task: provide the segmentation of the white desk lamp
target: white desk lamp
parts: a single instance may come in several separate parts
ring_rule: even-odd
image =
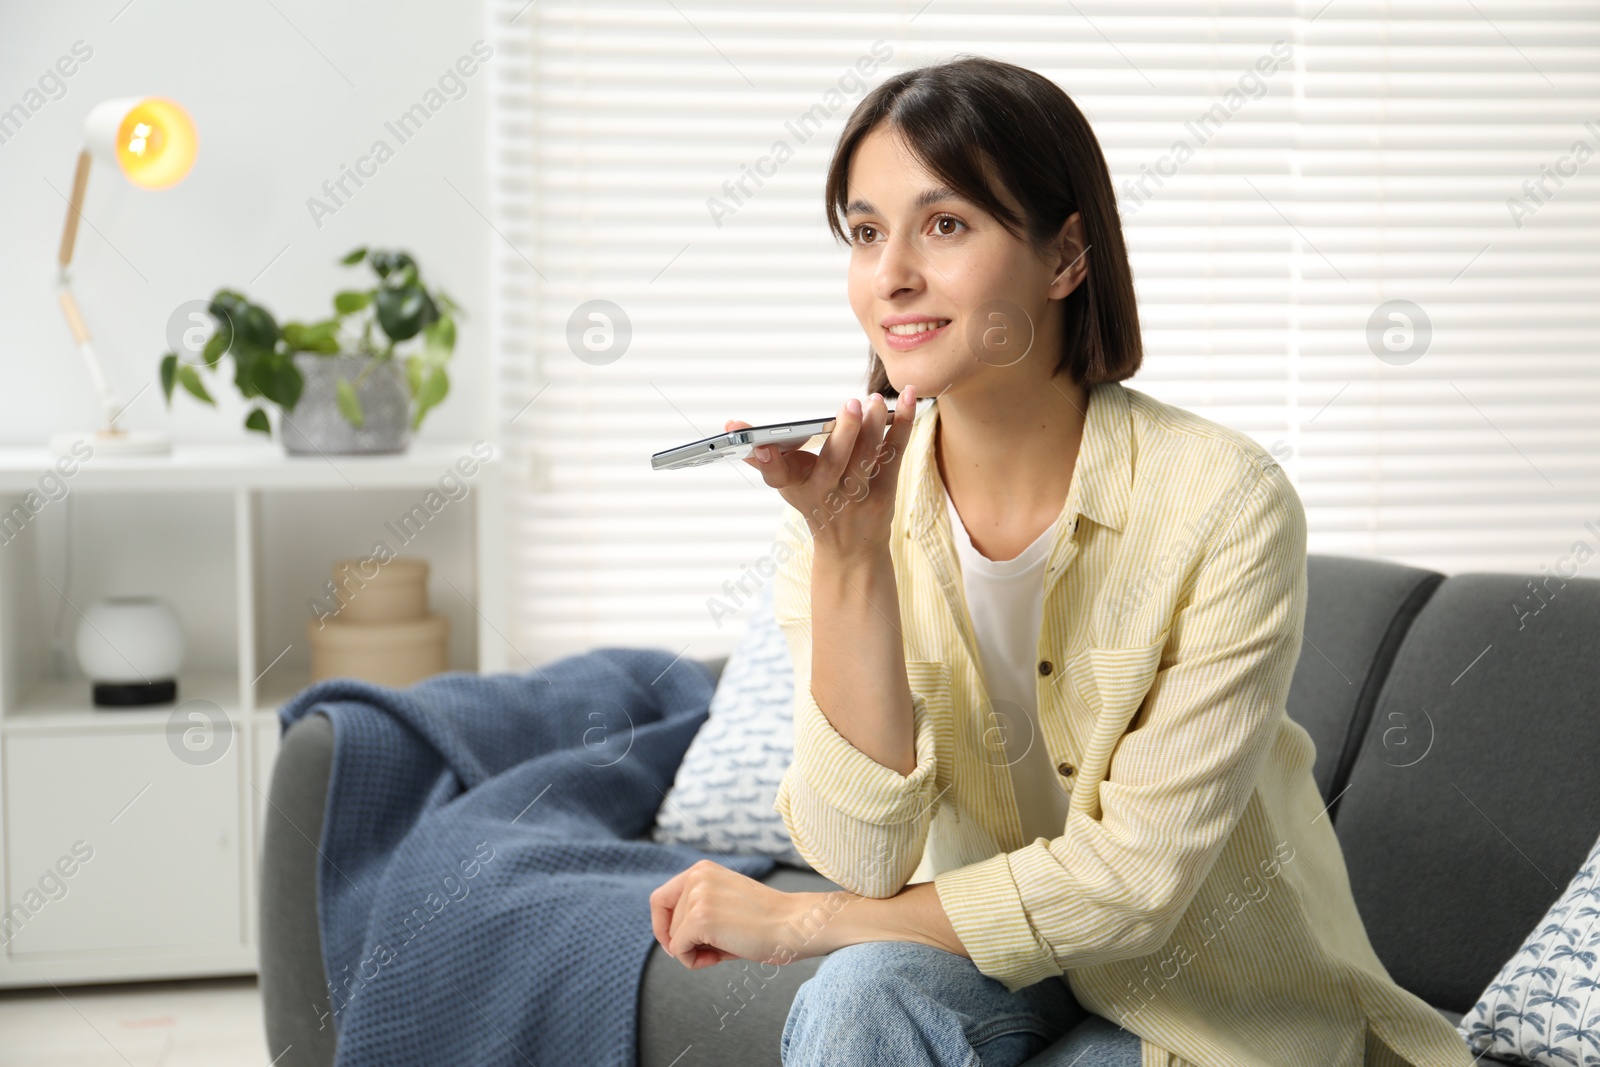
[[[104,101],[91,109],[84,122],[84,147],[80,153],[58,258],[58,299],[88,369],[102,410],[103,426],[97,430],[53,434],[49,444],[54,453],[66,453],[80,440],[88,440],[97,454],[166,453],[171,451],[171,436],[161,431],[127,431],[116,426],[124,404],[109,383],[71,290],[69,270],[92,157],[114,164],[130,183],[144,189],[161,190],[180,182],[192,169],[197,151],[197,132],[189,115],[177,102],[161,97],[131,97]]]

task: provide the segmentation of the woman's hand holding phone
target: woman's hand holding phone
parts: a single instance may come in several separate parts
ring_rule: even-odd
[[[760,471],[766,484],[774,488],[807,519],[818,554],[827,551],[842,560],[867,560],[888,549],[898,472],[910,435],[915,413],[915,389],[910,385],[902,392],[891,416],[880,393],[870,396],[864,408],[853,398],[841,406],[833,428],[816,454],[797,447],[781,453],[774,446],[759,446],[743,461]],[[750,422],[727,420],[725,431],[747,428]]]

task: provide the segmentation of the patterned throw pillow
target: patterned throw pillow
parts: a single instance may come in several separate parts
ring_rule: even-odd
[[[1462,1018],[1459,1030],[1476,1052],[1488,1052],[1487,1059],[1554,1067],[1593,1067],[1600,1064],[1600,844],[1598,840],[1581,868],[1526,941],[1486,989],[1477,1005]]]
[[[657,843],[686,844],[708,851],[769,856],[798,867],[810,868],[794,847],[780,815],[773,808],[779,784],[793,756],[792,706],[794,697],[794,672],[788,643],[774,615],[773,582],[768,582],[750,602],[748,627],[727,661],[710,703],[709,718],[691,742],[660,811],[652,835]]]

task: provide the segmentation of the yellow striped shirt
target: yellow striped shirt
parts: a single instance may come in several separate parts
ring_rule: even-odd
[[[811,537],[801,513],[787,506],[777,538],[790,549],[776,576],[775,609],[795,662],[794,756],[774,802],[799,851],[815,869],[852,891],[879,898],[929,879],[977,969],[1016,990],[1041,980],[1065,980],[1081,1005],[1142,1036],[1142,1067],[1469,1067],[1473,1058],[1456,1030],[1424,1001],[1396,985],[1373,950],[1354,903],[1340,847],[1312,775],[1314,743],[1285,710],[1305,613],[1305,520],[1299,497],[1274,459],[1246,436],[1116,383],[1092,387],[1077,464],[1047,561],[1037,672],[1039,735],[1071,804],[1059,836],[1024,840],[995,714],[988,706],[933,447],[937,399],[918,412],[898,476],[891,542],[914,717],[916,767],[905,776],[860,752],[832,727],[811,693]]]

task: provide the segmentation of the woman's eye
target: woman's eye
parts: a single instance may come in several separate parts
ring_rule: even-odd
[[[968,225],[954,216],[942,215],[933,220],[932,227],[935,235],[946,237],[955,236]],[[870,224],[863,223],[851,228],[847,231],[853,244],[875,243],[879,233],[876,227]]]

